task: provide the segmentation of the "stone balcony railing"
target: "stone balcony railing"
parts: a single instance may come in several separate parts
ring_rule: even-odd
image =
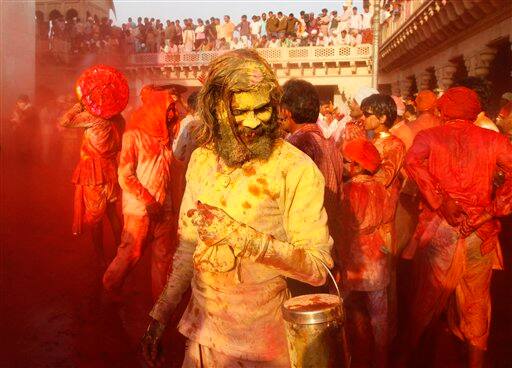
[[[402,2],[402,7],[399,15],[397,16],[392,15],[384,21],[381,25],[381,44],[384,44],[401,29],[407,23],[412,19],[414,14],[420,9],[421,9],[431,1],[427,0],[407,0]]]
[[[311,66],[315,64],[322,64],[320,65],[347,63],[347,65],[357,62],[362,62],[369,63],[371,59],[371,44],[363,44],[356,46],[318,46],[308,47],[276,48],[260,48],[254,49],[272,65],[288,65]],[[199,68],[207,66],[210,61],[228,51],[207,51],[203,52],[167,53],[139,54],[130,55],[128,64],[133,67],[157,66],[175,68]]]

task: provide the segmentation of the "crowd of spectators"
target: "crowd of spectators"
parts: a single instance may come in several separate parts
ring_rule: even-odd
[[[139,17],[136,21],[130,18],[120,27],[114,25],[112,20],[105,18],[90,17],[84,21],[78,18],[66,20],[62,17],[47,23],[38,20],[39,38],[48,38],[51,50],[58,52],[63,47],[73,54],[87,53],[118,52],[122,54],[141,53],[156,53],[160,52],[173,53],[237,49],[249,47],[266,48],[309,46],[327,46],[356,45],[372,42],[372,13],[366,4],[361,12],[349,3],[344,3],[340,11],[324,9],[320,14],[309,13],[302,11],[297,15],[271,11],[258,15],[253,15],[250,19],[244,14],[237,23],[227,15],[221,19],[213,17],[205,20],[201,19],[167,20],[163,23],[160,19]]]

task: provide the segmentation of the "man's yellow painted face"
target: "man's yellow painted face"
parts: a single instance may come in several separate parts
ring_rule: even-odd
[[[267,159],[272,152],[278,126],[278,121],[273,116],[273,110],[270,92],[270,88],[261,87],[251,91],[236,92],[232,95],[230,103],[230,111],[234,121],[234,127],[230,126],[227,110],[224,106],[223,102],[219,101],[217,108],[218,130],[215,139],[217,153],[222,157],[229,166],[237,166],[253,158]]]
[[[256,90],[258,91],[240,92],[234,93],[231,103],[231,111],[237,124],[242,127],[251,129],[255,129],[261,125],[268,122],[272,116],[272,107],[270,103],[270,94],[268,90]]]

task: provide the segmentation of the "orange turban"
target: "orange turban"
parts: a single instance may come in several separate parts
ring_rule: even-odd
[[[418,94],[415,100],[416,105],[417,109],[418,112],[427,111],[432,109],[436,107],[437,103],[437,98],[435,94],[435,93],[430,90],[423,90],[418,93]]]
[[[379,153],[375,146],[369,141],[361,138],[357,138],[348,142],[343,149],[343,155],[347,158],[353,162],[356,162],[361,165],[364,169],[373,173],[377,170],[381,162],[381,158]]]
[[[167,125],[167,111],[170,105],[173,104],[173,100],[167,90],[158,90],[151,86],[145,86],[141,91],[141,98],[143,105],[132,114],[130,120],[128,128],[140,129],[149,135],[160,138],[164,144],[168,144],[169,140],[169,133]]]
[[[455,87],[447,90],[438,101],[438,107],[444,120],[457,119],[461,119],[473,122],[481,111],[481,107],[478,96],[474,91],[465,87]]]

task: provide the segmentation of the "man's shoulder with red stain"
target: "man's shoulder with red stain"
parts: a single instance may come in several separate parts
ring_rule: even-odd
[[[407,125],[413,132],[417,133],[420,131],[436,127],[441,125],[441,118],[429,112],[422,112],[416,119],[412,121],[407,123]]]

